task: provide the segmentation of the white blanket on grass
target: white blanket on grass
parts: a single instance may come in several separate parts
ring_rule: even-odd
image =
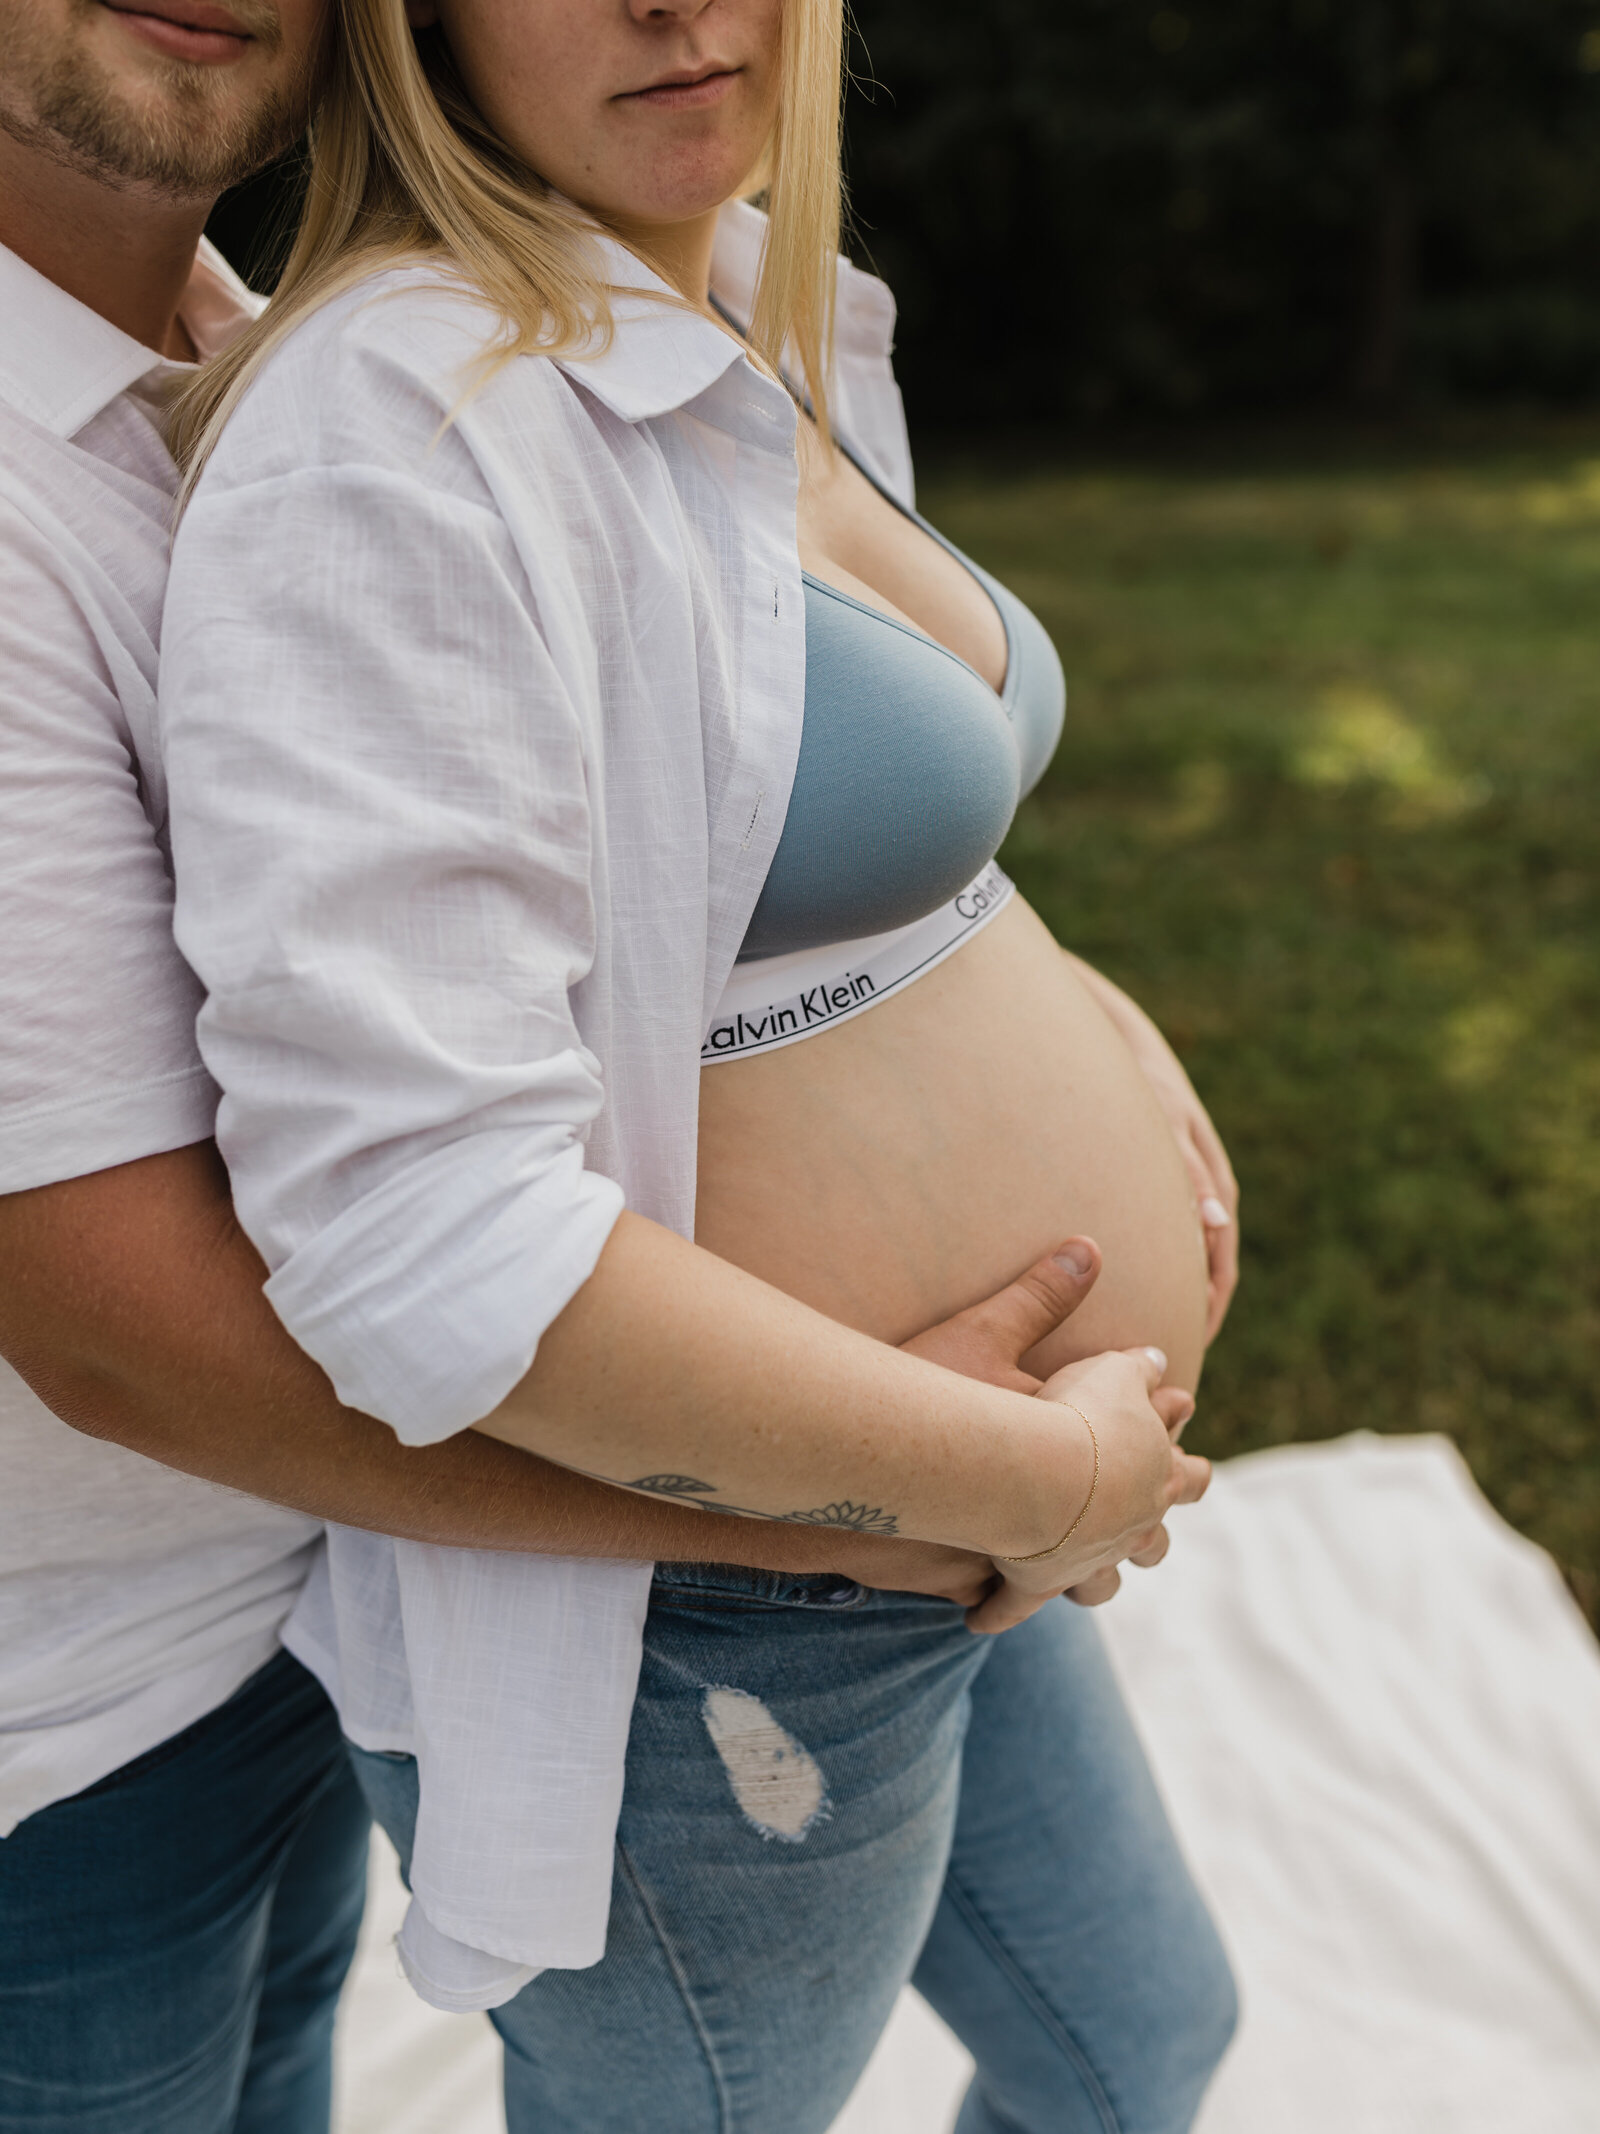
[[[1492,1514],[1447,1439],[1357,1436],[1225,1463],[1203,1508],[1174,1520],[1175,1547],[1158,1575],[1132,1575],[1102,1621],[1179,1832],[1216,1911],[1242,1984],[1246,2018],[1202,2115],[1198,2134],[1600,2134],[1600,1654],[1549,1561]],[[341,2017],[339,2134],[498,2134],[497,2049],[483,2019],[437,2015],[398,1980],[389,1943],[399,1914],[392,1861],[378,1859],[366,1944]],[[965,2054],[909,1994],[834,2134],[945,2134],[967,2076]]]

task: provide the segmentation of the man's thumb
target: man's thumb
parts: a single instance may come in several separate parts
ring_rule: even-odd
[[[1075,1237],[1054,1248],[998,1294],[973,1309],[972,1318],[980,1323],[985,1336],[1003,1350],[1008,1360],[1015,1362],[1050,1334],[1080,1306],[1096,1282],[1103,1262],[1099,1248],[1090,1238]]]

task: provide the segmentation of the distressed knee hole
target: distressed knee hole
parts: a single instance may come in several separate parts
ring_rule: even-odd
[[[794,1843],[802,1840],[827,1807],[824,1778],[812,1755],[783,1728],[759,1698],[735,1687],[711,1687],[704,1692],[703,1719],[743,1813],[763,1835]]]

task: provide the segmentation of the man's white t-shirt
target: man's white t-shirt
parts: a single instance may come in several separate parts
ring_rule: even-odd
[[[160,389],[174,368],[0,248],[0,777],[0,1193],[40,1186],[193,1143],[211,1134],[216,1096],[194,1048],[199,989],[173,943],[162,795],[153,785],[156,660],[176,476],[157,424]],[[322,1530],[314,1521],[182,1475],[66,1427],[0,1362],[0,1839],[33,1812],[100,1779],[221,1704],[277,1650],[279,1628],[303,1583]],[[248,315],[251,299],[215,253],[204,247],[182,309],[196,348],[211,354]]]

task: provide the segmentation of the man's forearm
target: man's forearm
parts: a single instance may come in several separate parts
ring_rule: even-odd
[[[319,1398],[294,1401],[286,1413],[274,1413],[258,1398],[240,1399],[229,1416],[178,1412],[170,1401],[154,1406],[126,1387],[26,1372],[40,1396],[71,1426],[213,1483],[334,1523],[445,1546],[621,1559],[711,1560],[800,1573],[839,1568],[839,1538],[802,1526],[724,1519],[618,1489],[471,1431],[428,1448],[404,1448],[386,1425],[340,1405],[323,1379]],[[882,1543],[883,1573],[892,1580],[895,1544]],[[874,1552],[861,1551],[862,1576]]]
[[[329,1521],[443,1545],[631,1559],[705,1559],[797,1572],[835,1570],[849,1554],[851,1575],[866,1576],[881,1555],[884,1582],[892,1584],[896,1545],[796,1526],[722,1518],[613,1488],[474,1431],[427,1448],[404,1448],[387,1426],[340,1404],[324,1374],[293,1344],[262,1295],[262,1264],[234,1222],[222,1165],[207,1143],[0,1200],[0,1352],[64,1422],[182,1471]]]

